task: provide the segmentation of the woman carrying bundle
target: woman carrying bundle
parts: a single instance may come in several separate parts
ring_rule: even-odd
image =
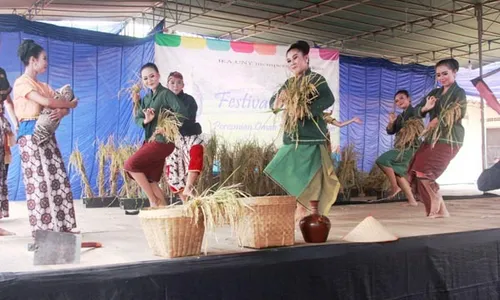
[[[290,46],[286,55],[288,65],[294,76],[288,79],[276,94],[271,98],[270,105],[274,112],[282,112],[284,120],[283,125],[283,145],[264,171],[269,176],[290,194],[297,197],[298,204],[296,218],[299,219],[305,214],[311,200],[319,200],[318,210],[322,214],[327,214],[337,197],[340,185],[336,176],[330,154],[327,149],[328,131],[323,115],[324,111],[334,103],[334,97],[324,77],[309,68],[309,45],[303,41],[299,41]]]
[[[141,148],[128,159],[125,163],[124,168],[128,173],[137,183],[147,195],[151,206],[160,206],[166,204],[164,194],[159,185],[166,159],[173,151],[175,147],[174,142],[175,136],[168,139],[165,130],[172,131],[178,131],[178,127],[187,115],[187,110],[185,106],[174,93],[161,85],[159,71],[156,65],[152,63],[147,63],[140,70],[143,84],[151,91],[141,100],[138,92],[133,92],[132,97],[134,102],[138,109],[134,109],[136,124],[145,130],[145,140]],[[166,125],[171,128],[163,128],[163,124],[166,119],[172,117],[173,122]]]
[[[36,230],[50,230],[60,232],[72,232],[76,225],[73,197],[69,180],[63,160],[54,134],[46,143],[39,144],[34,141],[33,137],[36,121],[44,107],[52,108],[53,110],[50,116],[53,120],[58,120],[69,114],[69,109],[77,107],[78,101],[54,100],[55,92],[49,85],[38,80],[37,76],[45,72],[48,66],[47,55],[43,48],[31,40],[24,40],[18,50],[18,54],[25,67],[25,72],[14,82],[14,108],[16,117],[19,122],[18,141],[21,158],[21,164],[31,227],[33,237]]]
[[[413,206],[417,206],[418,204],[414,197],[407,179],[407,172],[409,164],[420,144],[419,137],[425,127],[420,117],[416,115],[416,111],[411,104],[411,100],[408,91],[404,90],[398,90],[394,97],[395,105],[404,111],[396,117],[394,112],[389,113],[389,122],[386,129],[387,133],[391,135],[396,134],[395,148],[384,153],[376,160],[376,163],[386,175],[391,185],[391,193],[389,198],[394,198],[402,189],[408,200],[408,205]]]
[[[433,218],[449,217],[449,213],[439,190],[439,186],[436,181],[446,169],[450,162],[458,153],[463,143],[465,133],[461,121],[466,113],[467,104],[465,91],[456,84],[455,79],[459,66],[458,62],[454,59],[440,60],[436,65],[436,79],[441,83],[441,87],[432,90],[422,102],[415,107],[416,114],[422,118],[429,114],[431,120],[424,132],[425,139],[423,143],[415,154],[408,171],[409,181],[415,195],[424,203],[427,216]]]

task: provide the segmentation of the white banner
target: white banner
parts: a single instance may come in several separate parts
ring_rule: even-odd
[[[280,145],[282,137],[279,132],[280,116],[270,113],[269,100],[290,75],[286,62],[286,46],[206,39],[162,34],[156,34],[155,61],[160,71],[162,84],[166,86],[168,74],[176,70],[183,74],[185,86],[184,91],[194,97],[198,105],[198,121],[202,125],[204,134],[216,133],[231,142],[253,138],[266,143],[273,141]],[[338,119],[339,111],[339,54],[338,50],[312,48],[310,52],[310,64],[312,70],[324,76],[336,100],[334,106],[334,116]],[[330,126],[330,130],[333,144],[340,144],[339,128]]]

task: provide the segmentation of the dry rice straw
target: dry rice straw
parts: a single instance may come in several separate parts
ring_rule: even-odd
[[[94,197],[94,194],[91,187],[86,171],[82,155],[82,153],[75,147],[74,151],[71,153],[70,158],[70,164],[74,166],[78,171],[80,174],[81,180],[84,186],[84,193],[83,197],[90,198]]]
[[[312,75],[303,75],[305,76],[291,77],[285,85],[285,87],[279,95],[277,96],[284,106],[283,115],[282,128],[284,132],[290,135],[298,136],[298,126],[300,121],[304,120],[304,118],[313,118],[310,108],[310,104],[319,96],[317,86],[324,83],[319,76]]]
[[[403,126],[396,136],[394,145],[397,150],[403,151],[412,146],[415,141],[419,138],[424,130],[424,124],[422,120],[418,118],[412,118],[404,122]]]
[[[242,199],[248,196],[248,195],[239,189],[240,185],[230,185],[232,186],[220,187],[215,191],[209,189],[205,190],[202,194],[188,201],[184,205],[184,211],[187,216],[193,218],[197,223],[200,218],[200,214],[203,219],[205,230],[211,233],[215,234],[215,228],[229,224],[234,233],[237,229],[238,225],[244,214],[246,208],[250,208]],[[208,245],[205,241],[204,252],[206,254]]]
[[[423,130],[422,136],[434,147],[440,138],[440,137],[444,135],[444,139],[453,143],[454,143],[452,134],[453,126],[461,117],[461,110],[462,108],[460,103],[456,102],[442,109],[438,117],[438,125],[433,128],[429,130]]]
[[[183,124],[179,120],[176,114],[166,109],[162,109],[158,117],[158,121],[157,126],[155,131],[149,140],[150,142],[155,140],[156,135],[161,135],[169,142],[174,142],[180,136],[180,132],[179,127]]]

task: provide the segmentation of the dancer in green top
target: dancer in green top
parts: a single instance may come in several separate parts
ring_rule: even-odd
[[[418,137],[421,132],[416,132],[411,137],[412,139],[405,142],[400,149],[397,144],[395,148],[384,153],[376,160],[376,164],[380,167],[387,177],[391,185],[391,193],[389,198],[394,198],[402,189],[408,200],[408,205],[413,206],[417,206],[418,204],[414,197],[409,184],[406,178],[408,167],[414,154],[418,148],[420,143]],[[389,122],[386,129],[387,133],[391,135],[401,135],[403,128],[409,129],[407,125],[411,126],[409,121],[413,119],[420,123],[421,129],[423,129],[423,123],[417,115],[415,110],[411,104],[411,100],[408,91],[404,90],[398,90],[394,97],[396,106],[404,110],[401,114],[397,116],[392,112],[389,116]]]
[[[305,208],[310,206],[309,201],[314,200],[320,201],[318,206],[320,214],[327,214],[337,198],[340,186],[339,182],[334,172],[333,164],[326,146],[328,138],[328,129],[323,117],[324,110],[334,104],[334,97],[323,76],[310,70],[309,65],[309,45],[303,41],[299,41],[290,46],[287,52],[287,60],[290,70],[294,73],[294,77],[288,79],[278,92],[270,101],[270,105],[274,112],[280,111],[287,116],[297,116],[297,122],[292,132],[285,131],[283,137],[283,145],[264,171],[269,176],[286,191],[297,198],[298,204],[296,218],[300,219],[306,212]],[[293,104],[291,92],[293,88],[291,85],[298,84],[301,88],[295,88],[295,96],[298,91],[311,91],[303,86],[301,80],[309,80],[308,83],[313,84],[314,96],[308,95],[298,95],[302,98],[309,98],[307,106],[309,113],[302,117],[300,112]]]
[[[462,147],[465,132],[461,122],[466,113],[467,103],[465,91],[457,85],[455,80],[460,64],[454,59],[443,59],[436,64],[436,78],[442,86],[431,91],[423,101],[415,107],[417,114],[423,118],[429,113],[430,121],[424,132],[425,140],[415,154],[408,171],[408,180],[415,195],[424,203],[426,210],[426,215],[431,218],[444,218],[450,216],[440,192],[439,185],[436,181],[446,169],[449,164]]]

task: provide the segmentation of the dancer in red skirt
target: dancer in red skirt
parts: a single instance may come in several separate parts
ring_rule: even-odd
[[[158,116],[164,108],[180,116],[182,122],[187,114],[187,109],[183,102],[172,92],[160,84],[160,75],[157,66],[152,63],[147,63],[141,69],[141,76],[143,84],[150,90],[146,96],[141,100],[139,94],[134,92],[132,96],[135,102],[140,102],[140,108],[135,113],[135,120],[136,124],[145,130],[145,141],[141,148],[125,162],[124,168],[128,173],[139,185],[146,194],[149,200],[151,206],[160,206],[166,204],[163,192],[159,186],[159,182],[162,176],[165,160],[173,151],[175,147],[174,143],[168,142],[163,135],[155,133],[158,122]],[[153,141],[149,141],[153,135],[155,136]]]

